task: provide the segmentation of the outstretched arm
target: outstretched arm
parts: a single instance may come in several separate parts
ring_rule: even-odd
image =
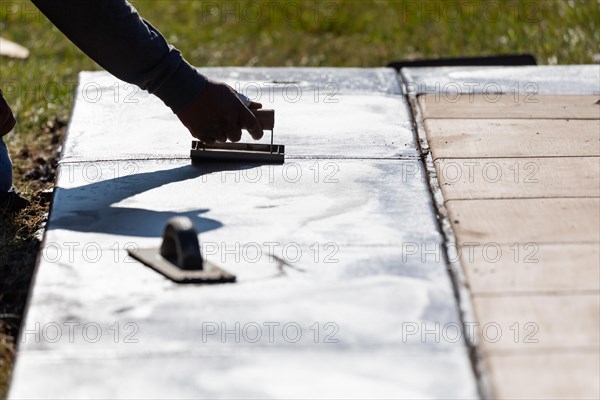
[[[159,31],[139,16],[136,10],[125,0],[84,1],[80,0],[32,0],[42,13],[77,46],[98,64],[120,79],[138,86],[157,96],[177,114],[179,118],[195,137],[207,142],[231,140],[237,141],[241,135],[241,129],[247,129],[255,139],[262,137],[262,130],[257,120],[236,96],[235,91],[224,84],[211,81],[199,73],[185,60],[177,49],[169,45]]]

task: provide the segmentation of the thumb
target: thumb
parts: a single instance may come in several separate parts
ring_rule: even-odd
[[[263,137],[263,130],[258,120],[250,110],[244,106],[242,110],[242,113],[240,118],[240,122],[241,128],[246,129],[250,134],[254,140],[258,140]]]

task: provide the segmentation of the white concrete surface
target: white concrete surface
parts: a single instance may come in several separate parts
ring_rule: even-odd
[[[291,158],[396,158],[400,156],[417,156],[409,119],[410,111],[402,96],[393,69],[296,69],[280,68],[266,69],[223,68],[219,69],[199,69],[207,75],[226,82],[240,92],[270,108],[275,109],[275,142],[286,144],[286,157]],[[102,72],[83,72],[81,77],[76,106],[70,125],[69,136],[64,148],[63,162],[83,161],[175,158],[188,159],[191,136],[172,113],[159,99]],[[250,135],[245,134],[242,141],[251,141]],[[261,142],[269,143],[267,134]],[[89,145],[89,138],[94,138],[93,145]]]
[[[340,81],[340,102],[326,105],[303,99],[293,104],[275,99],[277,141],[287,145],[289,158],[283,166],[192,167],[187,157],[190,139],[165,107],[140,93],[140,103],[118,103],[104,94],[115,79],[104,73],[82,73],[80,87],[93,82],[104,88],[98,103],[87,102],[79,92],[62,159],[55,198],[26,319],[10,394],[10,398],[201,398],[477,398],[477,390],[464,340],[454,334],[461,326],[447,267],[439,255],[441,243],[426,181],[422,175],[406,106],[392,70],[248,69],[207,69],[211,76],[234,82],[301,81],[308,87],[315,82]],[[238,283],[217,286],[177,285],[126,256],[125,248],[158,247],[164,223],[173,215],[187,215],[195,223],[206,257],[238,276]],[[271,255],[284,259],[284,266]]]

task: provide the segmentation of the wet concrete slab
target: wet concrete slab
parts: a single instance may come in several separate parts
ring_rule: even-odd
[[[286,145],[286,157],[291,158],[396,158],[417,156],[409,118],[410,112],[400,91],[396,75],[389,69],[301,69],[297,71],[281,68],[225,68],[200,70],[211,78],[223,80],[241,93],[263,104],[264,108],[275,109],[275,142]],[[110,160],[155,159],[188,159],[192,137],[175,116],[160,100],[133,86],[126,84],[105,72],[85,72],[81,74],[76,100],[76,108],[69,127],[62,162]],[[242,141],[253,141],[246,132]],[[269,143],[269,137],[265,136],[259,143]],[[345,147],[339,146],[340,141],[344,141]]]
[[[176,145],[159,136],[161,129],[176,126],[173,118],[146,123],[135,104],[107,102],[100,105],[77,100],[65,152],[59,166],[57,188],[23,332],[10,395],[14,398],[31,397],[157,397],[368,398],[478,398],[477,388],[460,323],[458,309],[442,251],[442,240],[412,133],[398,128],[411,125],[408,113],[388,70],[303,70],[288,75],[283,68],[259,73],[248,70],[226,69],[212,71],[220,79],[238,79],[237,73],[246,73],[246,80],[280,81],[289,75],[297,82],[326,82],[344,76],[340,102],[328,108],[346,116],[344,126],[330,130],[333,145],[301,135],[313,125],[298,113],[296,130],[289,129],[288,149],[294,135],[308,144],[298,145],[284,165],[191,165],[186,153],[170,152]],[[125,251],[159,246],[165,222],[174,215],[188,216],[196,226],[206,259],[237,275],[237,283],[216,286],[178,285],[129,257]],[[369,127],[377,127],[383,138],[365,142]],[[82,85],[97,77],[110,79],[106,74],[82,74]],[[152,116],[159,106],[148,101],[143,111]],[[313,119],[327,125],[327,110]],[[351,134],[341,140],[342,127]],[[139,151],[128,145],[139,142]],[[281,102],[274,109],[288,109]],[[111,157],[99,156],[112,149]]]
[[[43,286],[37,285],[21,347],[12,397],[17,398],[54,394],[61,398],[106,396],[137,397],[150,393],[155,397],[250,397],[260,394],[264,397],[321,397],[328,392],[333,397],[364,397],[475,398],[476,392],[462,342],[422,341],[420,329],[427,325],[430,330],[456,323],[456,314],[447,307],[453,296],[443,266],[430,263],[428,272],[421,262],[403,263],[399,248],[382,247],[371,257],[362,248],[342,249],[328,263],[323,256],[315,264],[312,253],[280,275],[274,263],[225,263],[228,269],[239,275],[239,283],[217,287],[178,287],[144,266],[129,262],[124,252],[104,249],[98,262],[86,262],[85,258],[95,257],[90,251],[76,255],[73,261],[43,262],[37,279]],[[413,335],[403,334],[406,323],[420,331]],[[85,377],[93,371],[103,382]],[[56,326],[62,337],[54,342]]]
[[[66,235],[85,240],[93,240],[103,245],[114,240],[133,240],[143,245],[160,236],[165,223],[171,216],[182,215],[190,217],[205,240],[242,242],[278,240],[301,243],[332,242],[362,246],[400,245],[405,242],[434,242],[440,240],[430,202],[426,201],[428,192],[420,162],[416,160],[293,160],[281,165],[224,164],[192,165],[187,159],[146,161],[71,163],[60,165],[58,186],[52,218],[48,225],[47,238],[57,241]]]
[[[398,398],[399,387],[404,398],[472,398],[471,388],[464,386],[449,392],[447,388],[457,386],[457,381],[468,380],[469,376],[457,376],[466,370],[465,366],[458,371],[448,354],[432,354],[427,357],[418,352],[408,353],[395,347],[383,349],[370,349],[368,359],[363,362],[364,354],[356,353],[352,350],[340,351],[317,350],[269,352],[238,352],[227,360],[213,355],[193,356],[189,354],[155,355],[147,357],[78,359],[71,361],[73,368],[64,362],[50,360],[46,357],[25,356],[23,364],[40,376],[40,383],[52,393],[61,392],[61,384],[43,372],[50,369],[59,374],[69,374],[80,383],[62,398],[171,398],[173,387],[179,388],[177,398],[187,399],[208,398],[341,398],[353,399],[374,398]],[[427,370],[438,379],[427,382],[428,377],[415,377],[414,370]],[[186,371],[177,375],[159,374],[153,379],[147,379],[155,370]],[[114,370],[127,370],[127,380],[114,375]],[[102,385],[98,385],[97,376],[106,377]],[[389,366],[391,358],[404,361]],[[23,397],[36,392],[24,390]]]
[[[72,263],[66,258],[56,262],[49,258],[43,261],[39,277],[46,285],[37,290],[21,344],[23,354],[52,359],[103,358],[109,355],[120,358],[184,354],[198,356],[211,354],[223,358],[234,357],[236,352],[273,352],[274,362],[279,351],[351,351],[364,358],[356,357],[356,362],[367,362],[370,349],[388,349],[407,354],[423,352],[423,357],[452,353],[460,362],[461,356],[460,336],[455,343],[445,340],[424,343],[418,330],[413,334],[403,333],[408,323],[426,326],[433,332],[436,323],[444,326],[455,322],[455,314],[448,311],[448,301],[452,294],[447,288],[443,271],[434,267],[433,258],[430,266],[422,268],[413,256],[403,263],[400,249],[382,246],[378,256],[368,257],[363,249],[344,247],[335,252],[326,251],[315,262],[313,249],[302,247],[306,256],[283,269],[265,255],[254,263],[242,256],[240,262],[233,262],[233,253],[223,259],[213,256],[207,258],[238,275],[238,283],[219,286],[178,285],[127,257],[126,253],[108,248],[74,254]],[[394,357],[386,361],[390,368],[401,362]],[[54,341],[56,327],[64,334]],[[96,262],[86,262],[97,255]]]
[[[200,315],[209,320],[228,321],[300,318],[313,314],[346,325],[347,332],[354,332],[345,344],[371,343],[400,345],[398,333],[405,321],[456,321],[451,288],[441,253],[440,239],[431,209],[418,203],[427,193],[416,161],[337,161],[338,171],[329,178],[337,181],[317,180],[312,175],[290,183],[291,175],[279,176],[280,167],[262,167],[265,179],[261,182],[237,171],[220,171],[202,175],[203,169],[189,166],[184,161],[138,162],[139,170],[124,181],[109,177],[111,163],[100,163],[104,180],[92,183],[83,178],[86,164],[80,164],[71,174],[66,170],[75,164],[62,165],[52,219],[47,231],[37,281],[45,284],[36,286],[28,318],[36,324],[46,325],[58,320],[96,321],[107,329],[116,322],[123,325],[132,320],[150,330],[144,348],[174,346],[179,349],[190,347],[191,339],[201,334],[200,325],[194,328],[193,321]],[[215,287],[179,287],[126,255],[124,249],[158,248],[164,224],[173,215],[188,215],[200,232],[200,242],[206,258],[238,276],[238,284]],[[77,343],[52,344],[32,341],[21,349],[73,351]],[[148,300],[159,293],[161,298],[154,304],[164,311],[150,311]],[[304,160],[298,164],[305,173],[314,163]],[[169,326],[169,344],[164,342],[164,326]],[[164,173],[171,177],[166,185],[157,175]],[[171,328],[181,323],[188,327],[178,332]],[[173,179],[182,169],[187,180]],[[126,203],[111,195],[120,194]],[[386,328],[384,318],[394,325]],[[272,174],[265,168],[278,168]],[[361,292],[360,302],[353,297]],[[409,176],[405,171],[419,171]],[[190,209],[189,204],[203,207]],[[384,293],[389,283],[389,296]]]
[[[600,68],[596,65],[562,65],[560,66],[487,67],[443,67],[421,68],[404,68],[401,72],[406,81],[407,90],[418,94],[435,93],[442,95],[449,95],[456,92],[465,93],[509,93],[515,96],[525,97],[535,93],[545,95],[600,95]]]
[[[219,394],[249,397],[266,389],[265,395],[277,397],[291,392],[319,398],[324,390],[344,397],[352,392],[390,397],[477,397],[463,340],[421,340],[421,328],[458,327],[459,319],[431,209],[417,200],[427,192],[421,175],[413,175],[400,185],[401,170],[415,161],[340,161],[336,183],[315,182],[313,175],[304,183],[275,179],[275,184],[237,181],[235,175],[203,174],[183,161],[138,162],[139,170],[126,182],[108,178],[109,163],[80,164],[72,175],[65,170],[75,164],[62,165],[53,213],[44,246],[20,350],[12,393],[14,398],[52,394],[61,397],[84,391],[122,396],[138,393],[141,378],[159,374],[154,393],[193,397],[219,390]],[[238,275],[238,283],[211,287],[193,285],[181,287],[128,257],[123,249],[159,246],[162,227],[170,214],[187,214],[196,223],[207,259]],[[294,389],[272,388],[267,381],[241,380],[235,389],[222,389],[243,371],[278,365],[285,359],[287,368],[276,368]],[[179,360],[189,371],[211,371],[201,375],[188,374],[193,384],[158,388],[167,379],[161,365]],[[97,392],[90,381],[70,391],[74,374],[94,368],[108,375]],[[266,331],[271,323],[303,331],[304,342],[293,342],[280,331],[272,343]],[[102,165],[106,180],[93,184],[81,179],[69,183],[69,176],[82,176],[86,165]],[[183,168],[186,180],[169,179],[167,184],[158,175]],[[136,377],[125,382],[118,378],[121,368],[137,368]],[[337,366],[334,374],[323,374],[319,367],[330,358]],[[409,370],[419,378],[408,385],[396,375]],[[355,382],[336,391],[331,380]],[[210,333],[214,327],[231,331],[227,337]],[[253,330],[258,325],[262,330],[262,340],[254,342]],[[374,378],[373,370],[390,370],[389,376]],[[315,383],[307,388],[298,380],[302,375]],[[308,172],[311,162],[301,161],[302,170]],[[331,344],[321,342],[335,331]],[[406,335],[408,325],[419,333]],[[312,329],[320,329],[317,344]],[[177,370],[172,380],[187,374]],[[62,337],[53,339],[58,325]],[[36,379],[37,372],[46,371],[44,378]],[[273,256],[287,261],[284,267]]]

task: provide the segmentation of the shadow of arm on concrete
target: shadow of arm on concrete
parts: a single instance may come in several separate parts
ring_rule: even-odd
[[[56,187],[51,215],[47,230],[60,229],[83,232],[93,232],[128,236],[149,237],[161,237],[166,221],[173,216],[185,216],[190,218],[199,233],[217,229],[223,226],[219,221],[201,217],[208,209],[201,208],[183,212],[160,211],[144,208],[140,201],[139,207],[115,207],[114,205],[139,194],[171,183],[188,181],[185,185],[202,185],[201,176],[223,171],[234,171],[251,168],[256,165],[224,164],[213,164],[205,166],[195,166],[189,165],[152,172],[135,173],[106,180],[86,183],[80,186],[70,188]],[[180,193],[169,193],[164,196],[176,196]],[[63,170],[71,166],[67,164],[60,166]],[[203,201],[199,197],[198,204]],[[67,173],[61,170],[61,175]]]

